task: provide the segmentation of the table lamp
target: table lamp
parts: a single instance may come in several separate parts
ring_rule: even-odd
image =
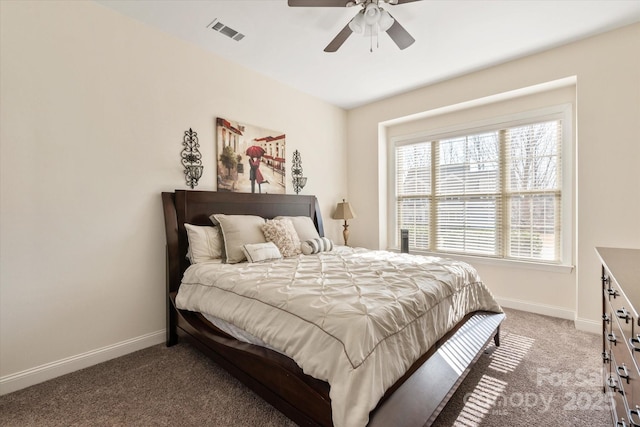
[[[343,234],[344,242],[345,246],[348,246],[348,239],[349,233],[347,220],[356,218],[355,213],[348,202],[347,203],[344,198],[341,203],[338,203],[336,210],[332,217],[335,219],[344,220],[343,228],[344,226]]]

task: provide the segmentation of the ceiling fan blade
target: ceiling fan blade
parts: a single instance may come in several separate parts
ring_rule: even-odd
[[[288,6],[291,7],[345,7],[349,0],[288,0]]]
[[[405,49],[415,42],[415,39],[409,34],[405,28],[400,25],[398,21],[394,17],[394,22],[390,28],[386,32],[401,50]]]
[[[336,36],[323,51],[328,52],[336,52],[342,45],[352,33],[352,31],[348,23]]]

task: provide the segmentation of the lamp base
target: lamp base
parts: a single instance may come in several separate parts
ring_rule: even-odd
[[[345,221],[343,226],[344,228],[343,232],[344,244],[346,246],[348,246],[348,239],[349,235],[348,224],[346,220]]]

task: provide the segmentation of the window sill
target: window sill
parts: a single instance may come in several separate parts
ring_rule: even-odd
[[[535,262],[505,259],[489,258],[476,256],[434,252],[415,250],[411,250],[410,253],[417,255],[433,256],[454,259],[466,262],[472,265],[477,264],[481,264],[502,267],[529,269],[556,273],[569,274],[573,272],[574,266],[565,264],[555,264],[540,262]],[[400,252],[398,248],[390,248],[386,250],[394,252]]]

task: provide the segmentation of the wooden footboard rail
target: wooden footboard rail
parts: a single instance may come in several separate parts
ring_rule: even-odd
[[[391,394],[385,397],[374,411],[369,424],[370,427],[400,426],[413,427],[432,425],[441,411],[467,375],[473,365],[483,353],[484,349],[492,339],[498,347],[500,325],[506,315],[497,313],[477,312],[472,315],[453,332],[438,341],[430,351],[431,355],[420,365],[414,364],[415,371]],[[466,349],[460,353],[460,348]]]

